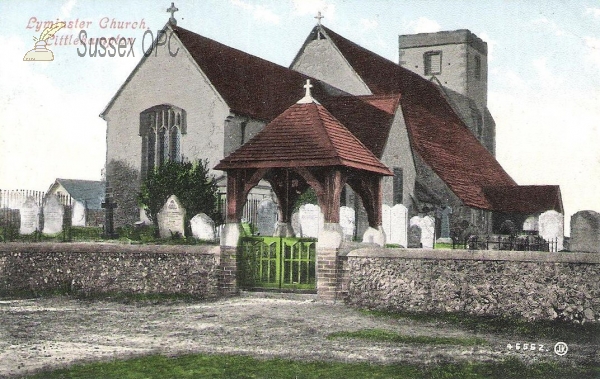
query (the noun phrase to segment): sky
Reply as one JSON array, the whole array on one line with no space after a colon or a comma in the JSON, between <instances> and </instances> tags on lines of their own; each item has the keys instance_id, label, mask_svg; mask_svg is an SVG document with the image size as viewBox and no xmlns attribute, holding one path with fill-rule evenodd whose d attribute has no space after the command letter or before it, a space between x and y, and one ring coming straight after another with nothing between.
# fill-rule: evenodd
<instances>
[{"instance_id":1,"label":"sky","mask_svg":"<svg viewBox=\"0 0 600 379\"><path fill-rule=\"evenodd\" d=\"M496 122L496 148L498 161L519 184L545 184L560 185L565 208L567 236L569 217L577 211L590 209L600 212L600 1L516 0L444 1L412 0L294 0L263 1L251 0L176 1L178 25L225 44L288 67L316 21L314 17L320 10L324 16L323 24L337 33L390 60L398 63L398 35L446 30L468 29L487 42L489 51L488 106ZM47 190L56 178L99 180L105 163L106 123L98 116L139 61L152 36L168 22L170 1L106 1L76 0L54 1L1 1L0 7L0 189L24 189ZM129 56L94 57L74 43L83 29L89 38L125 37L134 40ZM55 54L51 62L24 62L23 57L35 44L34 37L40 37L45 21L66 21L68 26L57 32L53 44L47 47Z\"/></svg>"}]
</instances>

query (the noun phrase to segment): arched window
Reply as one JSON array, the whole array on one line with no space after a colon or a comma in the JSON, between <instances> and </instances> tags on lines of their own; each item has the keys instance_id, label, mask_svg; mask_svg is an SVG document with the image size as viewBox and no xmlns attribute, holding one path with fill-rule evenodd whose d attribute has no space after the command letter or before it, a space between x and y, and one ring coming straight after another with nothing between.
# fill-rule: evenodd
<instances>
[{"instance_id":1,"label":"arched window","mask_svg":"<svg viewBox=\"0 0 600 379\"><path fill-rule=\"evenodd\" d=\"M143 178L156 167L164 163L169 160L176 161L182 161L182 135L186 135L186 119L184 110L172 105L165 104L152 107L140 113L140 125L139 134L142 139L141 171Z\"/></svg>"}]
</instances>

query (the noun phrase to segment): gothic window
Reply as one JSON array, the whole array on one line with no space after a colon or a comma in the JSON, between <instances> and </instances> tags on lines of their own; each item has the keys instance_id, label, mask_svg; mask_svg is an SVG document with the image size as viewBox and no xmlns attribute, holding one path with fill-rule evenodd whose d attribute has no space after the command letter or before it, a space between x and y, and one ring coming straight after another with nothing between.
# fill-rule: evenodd
<instances>
[{"instance_id":1,"label":"gothic window","mask_svg":"<svg viewBox=\"0 0 600 379\"><path fill-rule=\"evenodd\" d=\"M394 177L393 178L393 204L403 204L403 168L394 167L393 170Z\"/></svg>"},{"instance_id":2,"label":"gothic window","mask_svg":"<svg viewBox=\"0 0 600 379\"><path fill-rule=\"evenodd\" d=\"M155 106L144 111L140 115L140 125L139 134L142 139L142 156L141 169L143 177L160 165L169 160L174 161L182 161L181 142L181 136L186 133L186 127L185 123L186 119L184 110L180 108L166 104Z\"/></svg>"},{"instance_id":3,"label":"gothic window","mask_svg":"<svg viewBox=\"0 0 600 379\"><path fill-rule=\"evenodd\" d=\"M424 54L424 74L427 76L433 75L437 75L441 74L442 60L442 51L431 51Z\"/></svg>"}]
</instances>

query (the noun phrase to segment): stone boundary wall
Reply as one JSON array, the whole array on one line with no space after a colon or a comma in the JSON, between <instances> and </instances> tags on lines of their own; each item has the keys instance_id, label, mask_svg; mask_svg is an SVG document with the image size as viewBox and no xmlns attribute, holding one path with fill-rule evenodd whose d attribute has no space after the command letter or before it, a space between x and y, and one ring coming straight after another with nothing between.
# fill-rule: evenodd
<instances>
[{"instance_id":1,"label":"stone boundary wall","mask_svg":"<svg viewBox=\"0 0 600 379\"><path fill-rule=\"evenodd\" d=\"M348 252L343 275L347 288L346 302L357 307L395 311L436 313L443 312L458 312L479 315L508 316L530 320L562 320L576 323L589 322L600 322L600 254L582 253L515 252L503 251L430 250L364 248Z\"/></svg>"},{"instance_id":2,"label":"stone boundary wall","mask_svg":"<svg viewBox=\"0 0 600 379\"><path fill-rule=\"evenodd\" d=\"M119 294L171 294L190 296L205 299L211 299L219 296L218 278L220 246L189 246L135 245L91 243L2 243L0 247L0 296L27 295L41 294L56 291L63 292L67 291L78 295Z\"/></svg>"}]
</instances>

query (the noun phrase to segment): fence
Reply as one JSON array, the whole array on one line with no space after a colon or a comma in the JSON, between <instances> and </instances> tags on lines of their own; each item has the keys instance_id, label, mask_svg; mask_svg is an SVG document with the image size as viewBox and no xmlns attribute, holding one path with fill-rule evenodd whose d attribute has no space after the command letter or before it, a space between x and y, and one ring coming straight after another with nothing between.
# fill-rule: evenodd
<instances>
[{"instance_id":1,"label":"fence","mask_svg":"<svg viewBox=\"0 0 600 379\"><path fill-rule=\"evenodd\" d=\"M44 214L43 209L47 202L48 198L45 192L32 190L0 190L0 238L5 242L9 241L22 240L33 242L41 241L44 228ZM73 200L71 196L60 193L56 194L57 201L63 208L61 236L63 241L71 241L72 212L73 206ZM21 234L23 230L22 225L24 221L36 226L32 233L28 233L23 236ZM26 211L35 207L39 208L39 212L27 213ZM26 216L29 220L23 220Z\"/></svg>"},{"instance_id":2,"label":"fence","mask_svg":"<svg viewBox=\"0 0 600 379\"><path fill-rule=\"evenodd\" d=\"M471 250L497 250L530 251L535 251L558 252L558 239L548 241L539 236L488 236L484 238L475 235L471 235L462 242L457 238L453 238L452 248L466 249Z\"/></svg>"}]
</instances>

